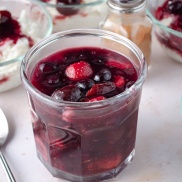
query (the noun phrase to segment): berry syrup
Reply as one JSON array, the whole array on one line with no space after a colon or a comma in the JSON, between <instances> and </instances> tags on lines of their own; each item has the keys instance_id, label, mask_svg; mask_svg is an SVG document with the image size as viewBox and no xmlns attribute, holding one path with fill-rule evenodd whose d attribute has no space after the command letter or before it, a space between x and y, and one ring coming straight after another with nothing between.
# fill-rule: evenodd
<instances>
[{"instance_id":1,"label":"berry syrup","mask_svg":"<svg viewBox=\"0 0 182 182\"><path fill-rule=\"evenodd\" d=\"M138 105L140 98L140 90L134 97L120 102L117 104L113 104L95 109L91 108L75 109L70 109L70 107L54 108L47 103L42 104L37 98L30 96L32 107L33 128L38 155L40 159L52 174L57 177L68 179L72 181L88 181L92 182L112 178L118 174L127 164L126 160L129 155L128 164L132 160L135 144L138 110ZM47 57L40 61L35 67L31 75L31 83L40 91L53 99L58 103L63 101L72 102L88 102L86 103L101 102L107 99L109 101L115 96L122 93L134 83L138 77L137 71L131 62L124 56L110 50L90 47L85 48L81 47L61 51Z\"/></svg>"},{"instance_id":2,"label":"berry syrup","mask_svg":"<svg viewBox=\"0 0 182 182\"><path fill-rule=\"evenodd\" d=\"M0 45L3 45L6 41L7 40L13 40L13 42L15 45L18 40L19 39L25 37L29 40L29 46L31 47L33 44L33 40L29 37L23 34L22 34L20 25L18 21L12 18L11 14L10 12L5 10L1 10L0 13Z\"/></svg>"},{"instance_id":3,"label":"berry syrup","mask_svg":"<svg viewBox=\"0 0 182 182\"><path fill-rule=\"evenodd\" d=\"M50 56L39 62L39 63L35 68L32 77L31 81L34 86L43 93L48 95L59 101L87 102L94 97L101 96L108 98L116 95L122 92L127 88L133 84L137 79L137 74L135 69L133 65L128 61L126 57L110 51L102 49L96 48L80 48L76 49L71 49L60 52ZM64 96L62 98L59 92L62 92ZM118 61L122 59L122 62Z\"/></svg>"}]
</instances>

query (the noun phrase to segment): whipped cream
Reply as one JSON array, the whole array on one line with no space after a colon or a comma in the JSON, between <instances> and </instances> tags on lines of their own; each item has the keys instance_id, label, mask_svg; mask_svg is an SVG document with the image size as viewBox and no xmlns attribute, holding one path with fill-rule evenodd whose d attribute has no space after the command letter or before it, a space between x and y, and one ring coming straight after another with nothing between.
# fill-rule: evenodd
<instances>
[{"instance_id":1,"label":"whipped cream","mask_svg":"<svg viewBox=\"0 0 182 182\"><path fill-rule=\"evenodd\" d=\"M29 48L29 42L27 38L24 37L17 40L16 44L10 39L11 40L6 40L4 44L0 46L0 62L2 62L6 61L11 60L25 54L26 52ZM0 70L4 69L0 67Z\"/></svg>"},{"instance_id":2,"label":"whipped cream","mask_svg":"<svg viewBox=\"0 0 182 182\"><path fill-rule=\"evenodd\" d=\"M47 5L47 9L51 15L54 23L53 32L56 32L70 29L79 28L99 28L99 25L104 18L106 17L107 13L107 7L105 2L104 2L97 5L93 5L85 7L80 9L78 13L74 14L69 16L63 15L57 11L57 9L53 7L48 7ZM47 3L52 4L56 4L56 0L51 0ZM84 3L91 3L94 1L92 0L85 0Z\"/></svg>"},{"instance_id":3,"label":"whipped cream","mask_svg":"<svg viewBox=\"0 0 182 182\"><path fill-rule=\"evenodd\" d=\"M171 23L175 20L175 17L173 16L169 16L165 18L164 18L160 21L162 25L163 24L165 26L169 27Z\"/></svg>"}]
</instances>

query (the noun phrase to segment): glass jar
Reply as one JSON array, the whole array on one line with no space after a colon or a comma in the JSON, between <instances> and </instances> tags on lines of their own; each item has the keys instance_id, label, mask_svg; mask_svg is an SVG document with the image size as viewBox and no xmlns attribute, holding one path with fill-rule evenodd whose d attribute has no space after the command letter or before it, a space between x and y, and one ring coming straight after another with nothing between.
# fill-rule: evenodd
<instances>
[{"instance_id":1,"label":"glass jar","mask_svg":"<svg viewBox=\"0 0 182 182\"><path fill-rule=\"evenodd\" d=\"M102 29L111 31L117 33L126 37L132 41L141 49L144 54L144 55L149 68L150 64L151 46L151 40L152 22L148 16L146 14L146 0L108 0L108 4L109 8L108 15L105 21L101 26Z\"/></svg>"},{"instance_id":2,"label":"glass jar","mask_svg":"<svg viewBox=\"0 0 182 182\"><path fill-rule=\"evenodd\" d=\"M21 76L23 84L27 90L31 112L35 140L38 157L47 168L54 176L77 182L85 182L100 181L116 177L124 167L131 162L134 156L139 104L142 90L142 86L146 77L147 68L143 54L138 47L129 40L124 37L111 32L97 29L78 29L74 30L64 31L52 35L48 38L43 40L29 51L24 58L21 67ZM33 86L30 80L32 72L39 61L48 56L58 51L70 48L75 48L78 47L91 47L102 48L110 50L126 56L135 67L138 75L137 81L123 92L115 96L101 101L93 102L74 102L64 101L56 102L53 98L42 93ZM123 51L119 52L115 49L119 46ZM110 47L111 43L114 46Z\"/></svg>"}]
</instances>

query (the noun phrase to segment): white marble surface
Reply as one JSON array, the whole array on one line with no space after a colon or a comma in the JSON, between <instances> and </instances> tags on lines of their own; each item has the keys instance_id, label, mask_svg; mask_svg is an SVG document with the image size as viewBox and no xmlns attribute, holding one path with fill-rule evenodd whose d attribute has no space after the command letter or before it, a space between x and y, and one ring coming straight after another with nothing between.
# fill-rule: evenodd
<instances>
[{"instance_id":1,"label":"white marble surface","mask_svg":"<svg viewBox=\"0 0 182 182\"><path fill-rule=\"evenodd\" d=\"M134 160L128 167L123 170L117 178L110 181L115 182L181 182L182 180L182 113L181 109L182 105L181 101L182 97L182 65L169 59L161 49L161 48L154 38L152 49L152 57L151 68L143 88L143 93L140 106L138 128L136 146L136 155ZM10 134L7 143L2 149L5 156L16 178L17 182L67 182L64 180L60 180L51 176L51 175L38 159L37 157L34 143L26 92L22 86L5 93L0 93L0 106L4 111L9 122L10 130ZM7 180L4 171L0 165L0 182L6 182Z\"/></svg>"}]
</instances>

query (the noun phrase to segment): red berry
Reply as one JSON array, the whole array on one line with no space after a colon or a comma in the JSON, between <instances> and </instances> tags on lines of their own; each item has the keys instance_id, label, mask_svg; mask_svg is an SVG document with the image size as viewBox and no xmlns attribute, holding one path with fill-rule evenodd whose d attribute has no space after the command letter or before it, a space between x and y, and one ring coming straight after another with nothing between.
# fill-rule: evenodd
<instances>
[{"instance_id":1,"label":"red berry","mask_svg":"<svg viewBox=\"0 0 182 182\"><path fill-rule=\"evenodd\" d=\"M160 7L156 10L155 15L156 19L161 20L162 19L164 15L163 9L164 8Z\"/></svg>"},{"instance_id":2,"label":"red berry","mask_svg":"<svg viewBox=\"0 0 182 182\"><path fill-rule=\"evenodd\" d=\"M116 86L116 87L120 88L124 86L125 84L125 80L123 76L116 75L115 77L114 75L114 82Z\"/></svg>"},{"instance_id":3,"label":"red berry","mask_svg":"<svg viewBox=\"0 0 182 182\"><path fill-rule=\"evenodd\" d=\"M182 32L182 16L180 16L175 19L174 20L171 24L170 27L171 28L177 31Z\"/></svg>"},{"instance_id":4,"label":"red berry","mask_svg":"<svg viewBox=\"0 0 182 182\"><path fill-rule=\"evenodd\" d=\"M80 62L76 62L72 64L67 67L65 72L66 76L72 80L76 80L74 81L79 80L86 79L90 77L92 75L93 71L89 63L88 63L84 61L78 61Z\"/></svg>"},{"instance_id":5,"label":"red berry","mask_svg":"<svg viewBox=\"0 0 182 182\"><path fill-rule=\"evenodd\" d=\"M0 12L0 24L1 26L6 23L7 23L12 20L11 15L11 13L5 10L1 11Z\"/></svg>"},{"instance_id":6,"label":"red berry","mask_svg":"<svg viewBox=\"0 0 182 182\"><path fill-rule=\"evenodd\" d=\"M122 62L115 60L108 60L106 63L106 65L112 68L117 68L123 70L123 69L132 68L133 67L131 63L129 62Z\"/></svg>"},{"instance_id":7,"label":"red berry","mask_svg":"<svg viewBox=\"0 0 182 182\"><path fill-rule=\"evenodd\" d=\"M103 100L107 99L103 96L98 96L91 99L88 99L87 102L93 102Z\"/></svg>"},{"instance_id":8,"label":"red berry","mask_svg":"<svg viewBox=\"0 0 182 182\"><path fill-rule=\"evenodd\" d=\"M115 90L116 88L115 84L112 82L103 82L105 83L96 84L89 90L88 91L86 94L87 97L100 95L104 95L109 93Z\"/></svg>"}]
</instances>

